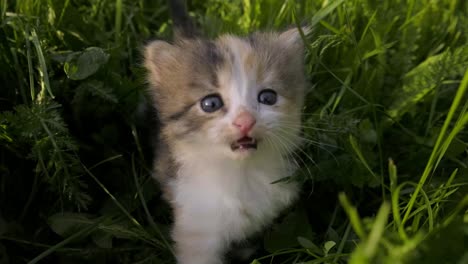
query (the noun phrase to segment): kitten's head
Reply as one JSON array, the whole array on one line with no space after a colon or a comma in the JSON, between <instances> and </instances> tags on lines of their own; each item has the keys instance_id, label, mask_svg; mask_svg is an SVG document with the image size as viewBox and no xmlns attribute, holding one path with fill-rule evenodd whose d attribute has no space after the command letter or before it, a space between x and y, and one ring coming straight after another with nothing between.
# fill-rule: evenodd
<instances>
[{"instance_id":1,"label":"kitten's head","mask_svg":"<svg viewBox=\"0 0 468 264\"><path fill-rule=\"evenodd\" d=\"M149 72L150 89L163 126L163 135L170 144L190 147L192 151L209 152L215 155L223 155L233 158L243 158L265 152L279 152L283 154L292 151L299 142L300 124L300 114L303 104L305 82L303 60L303 43L297 28L279 33L255 33L246 38L224 35L214 40L194 39L181 39L172 44L162 41L155 41L147 45L145 51L145 65Z\"/></svg>"}]
</instances>

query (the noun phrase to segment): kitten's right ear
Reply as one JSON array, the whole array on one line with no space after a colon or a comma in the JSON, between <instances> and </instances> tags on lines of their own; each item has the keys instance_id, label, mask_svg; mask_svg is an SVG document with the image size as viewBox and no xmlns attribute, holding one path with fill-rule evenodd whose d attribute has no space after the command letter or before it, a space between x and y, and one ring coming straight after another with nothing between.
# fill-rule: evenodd
<instances>
[{"instance_id":1,"label":"kitten's right ear","mask_svg":"<svg viewBox=\"0 0 468 264\"><path fill-rule=\"evenodd\" d=\"M303 41L300 30L302 31L302 34L307 35L311 32L311 27L309 26L303 26L299 28L295 27L290 29L283 32L279 34L279 40L287 46L292 47L298 46L302 48L304 44Z\"/></svg>"},{"instance_id":2,"label":"kitten's right ear","mask_svg":"<svg viewBox=\"0 0 468 264\"><path fill-rule=\"evenodd\" d=\"M145 46L144 55L144 64L146 68L150 74L149 79L152 84L156 85L160 83L162 78L162 71L163 67L169 63L173 62L175 59L175 51L176 47L164 41L157 40L151 42Z\"/></svg>"}]
</instances>

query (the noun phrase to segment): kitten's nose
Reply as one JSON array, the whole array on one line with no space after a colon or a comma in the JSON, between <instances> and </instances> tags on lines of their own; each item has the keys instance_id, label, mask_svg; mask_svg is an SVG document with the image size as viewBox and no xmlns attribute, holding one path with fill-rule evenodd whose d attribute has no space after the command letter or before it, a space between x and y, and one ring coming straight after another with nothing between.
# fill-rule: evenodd
<instances>
[{"instance_id":1,"label":"kitten's nose","mask_svg":"<svg viewBox=\"0 0 468 264\"><path fill-rule=\"evenodd\" d=\"M256 120L254 116L248 112L246 111L241 111L234 120L233 123L234 126L238 127L238 128L242 134L246 135L252 129L256 122Z\"/></svg>"}]
</instances>

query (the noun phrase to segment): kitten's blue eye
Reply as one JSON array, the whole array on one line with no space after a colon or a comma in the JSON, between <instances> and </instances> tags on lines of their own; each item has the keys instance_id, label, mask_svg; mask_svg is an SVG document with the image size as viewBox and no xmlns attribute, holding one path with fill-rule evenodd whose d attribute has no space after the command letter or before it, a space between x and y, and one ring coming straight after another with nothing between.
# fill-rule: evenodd
<instances>
[{"instance_id":1,"label":"kitten's blue eye","mask_svg":"<svg viewBox=\"0 0 468 264\"><path fill-rule=\"evenodd\" d=\"M265 89L261 91L260 92L258 95L258 99L257 97L258 102L267 105L274 105L277 101L277 93L274 91L270 89Z\"/></svg>"},{"instance_id":2,"label":"kitten's blue eye","mask_svg":"<svg viewBox=\"0 0 468 264\"><path fill-rule=\"evenodd\" d=\"M203 111L209 113L214 112L221 108L224 104L220 96L216 94L212 94L205 97L200 101L200 104Z\"/></svg>"}]
</instances>

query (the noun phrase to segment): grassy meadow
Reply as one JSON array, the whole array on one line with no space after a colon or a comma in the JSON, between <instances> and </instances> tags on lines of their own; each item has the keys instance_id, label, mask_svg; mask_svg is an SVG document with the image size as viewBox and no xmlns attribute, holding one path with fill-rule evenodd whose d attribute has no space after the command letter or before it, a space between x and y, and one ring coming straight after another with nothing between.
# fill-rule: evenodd
<instances>
[{"instance_id":1,"label":"grassy meadow","mask_svg":"<svg viewBox=\"0 0 468 264\"><path fill-rule=\"evenodd\" d=\"M468 1L457 0L191 0L189 4L190 13L205 34L212 37L225 32L245 35L254 30L280 29L307 24L314 28L308 36L302 36L306 46L306 68L309 84L303 118L306 143L294 157L301 168L292 179L302 181L304 186L300 201L278 218L273 225L257 237L258 250L248 263L366 264L431 263L463 264L468 263L468 38ZM170 39L172 27L165 0L0 0L0 264L67 263L175 263L168 233L171 223L170 209L161 199L158 187L151 178L152 146L157 127L147 95L140 48L150 39Z\"/></svg>"}]
</instances>

